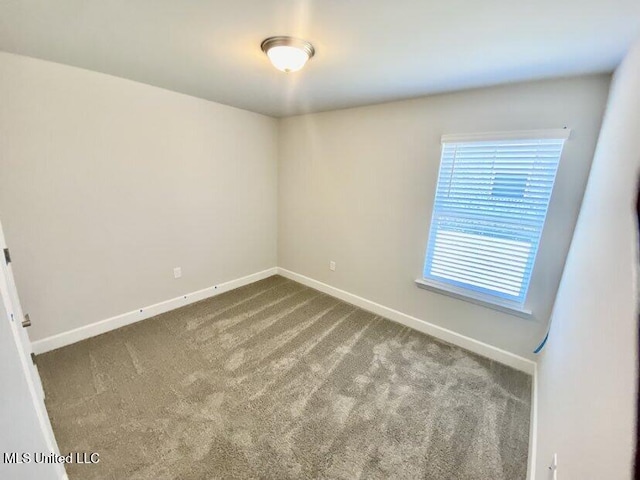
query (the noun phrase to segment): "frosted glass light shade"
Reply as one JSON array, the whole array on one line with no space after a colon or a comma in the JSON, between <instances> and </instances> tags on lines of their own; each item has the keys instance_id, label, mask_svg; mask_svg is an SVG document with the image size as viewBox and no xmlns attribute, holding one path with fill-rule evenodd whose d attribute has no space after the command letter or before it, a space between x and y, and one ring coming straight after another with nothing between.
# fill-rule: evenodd
<instances>
[{"instance_id":1,"label":"frosted glass light shade","mask_svg":"<svg viewBox=\"0 0 640 480\"><path fill-rule=\"evenodd\" d=\"M271 62L277 69L287 73L297 71L304 67L309 58L306 52L295 47L289 46L278 46L270 48L267 54Z\"/></svg>"},{"instance_id":2,"label":"frosted glass light shade","mask_svg":"<svg viewBox=\"0 0 640 480\"><path fill-rule=\"evenodd\" d=\"M275 68L286 73L298 71L303 68L307 61L314 55L315 51L312 45L308 42L290 37L270 37L262 42L261 48L266 54Z\"/></svg>"}]
</instances>

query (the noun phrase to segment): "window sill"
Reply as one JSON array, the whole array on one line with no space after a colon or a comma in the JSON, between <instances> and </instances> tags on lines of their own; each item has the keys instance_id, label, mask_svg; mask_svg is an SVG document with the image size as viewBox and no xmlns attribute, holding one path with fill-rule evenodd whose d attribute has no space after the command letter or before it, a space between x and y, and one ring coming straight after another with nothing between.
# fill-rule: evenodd
<instances>
[{"instance_id":1,"label":"window sill","mask_svg":"<svg viewBox=\"0 0 640 480\"><path fill-rule=\"evenodd\" d=\"M478 294L473 293L456 287L425 279L417 279L415 282L418 287L439 293L492 309L527 319L533 319L533 313L529 310L523 307L491 298Z\"/></svg>"}]
</instances>

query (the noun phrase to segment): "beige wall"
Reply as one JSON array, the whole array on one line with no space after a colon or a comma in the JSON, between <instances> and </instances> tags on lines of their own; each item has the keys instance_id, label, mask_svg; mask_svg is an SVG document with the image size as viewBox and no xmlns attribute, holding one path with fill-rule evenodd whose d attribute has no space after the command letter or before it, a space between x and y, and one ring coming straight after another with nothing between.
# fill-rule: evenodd
<instances>
[{"instance_id":1,"label":"beige wall","mask_svg":"<svg viewBox=\"0 0 640 480\"><path fill-rule=\"evenodd\" d=\"M278 256L280 266L408 314L523 356L532 357L532 351L546 327L583 194L607 96L609 76L592 76L498 87L284 119L280 122ZM536 319L526 320L418 288L413 283L421 275L440 157L440 138L442 134L531 129L560 128L567 125L573 131L562 158L528 300ZM330 259L337 263L337 271L331 272L328 267Z\"/></svg>"},{"instance_id":2,"label":"beige wall","mask_svg":"<svg viewBox=\"0 0 640 480\"><path fill-rule=\"evenodd\" d=\"M636 358L638 329L637 294L637 227L634 206L640 162L640 41L616 73L582 208L556 302L549 340L538 366L538 419L537 480L546 480L553 453L558 453L558 478L570 480L630 479L635 431L635 398L637 378Z\"/></svg>"},{"instance_id":3,"label":"beige wall","mask_svg":"<svg viewBox=\"0 0 640 480\"><path fill-rule=\"evenodd\" d=\"M36 340L277 265L528 358L545 328L587 177L608 88L609 76L596 76L498 87L285 119L281 121L134 82L66 66L0 53L0 217L13 250L17 280L25 308L35 321L30 334ZM559 127L572 127L558 176L529 299L537 319L526 320L417 288L413 282L421 273L440 152L440 134ZM183 278L174 280L172 268L182 266ZM337 261L337 272L328 271L329 260Z\"/></svg>"},{"instance_id":4,"label":"beige wall","mask_svg":"<svg viewBox=\"0 0 640 480\"><path fill-rule=\"evenodd\" d=\"M167 299L276 266L277 120L264 116L134 82L53 63L0 53L0 216L14 259L14 267L25 310L32 315L31 339L36 340ZM182 266L183 277L177 280L172 277L173 267Z\"/></svg>"}]
</instances>

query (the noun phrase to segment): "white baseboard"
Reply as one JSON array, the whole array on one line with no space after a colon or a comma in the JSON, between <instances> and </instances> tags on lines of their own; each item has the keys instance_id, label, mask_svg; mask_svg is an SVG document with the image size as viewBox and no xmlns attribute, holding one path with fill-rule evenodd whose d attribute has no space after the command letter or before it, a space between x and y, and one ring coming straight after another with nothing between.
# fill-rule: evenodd
<instances>
[{"instance_id":1,"label":"white baseboard","mask_svg":"<svg viewBox=\"0 0 640 480\"><path fill-rule=\"evenodd\" d=\"M280 275L330 295L391 320L465 349L490 359L524 372L531 375L534 373L536 365L534 361L519 356L496 347L403 313L313 279L279 267L277 271Z\"/></svg>"},{"instance_id":2,"label":"white baseboard","mask_svg":"<svg viewBox=\"0 0 640 480\"><path fill-rule=\"evenodd\" d=\"M498 348L379 304L316 280L279 267L275 267L266 270L148 306L65 332L32 342L33 352L38 354L53 350L166 312L266 278L273 275L278 274L340 299L364 309L414 329L514 368L532 375L535 370L535 362Z\"/></svg>"},{"instance_id":3,"label":"white baseboard","mask_svg":"<svg viewBox=\"0 0 640 480\"><path fill-rule=\"evenodd\" d=\"M53 350L131 324L222 293L263 279L276 274L278 269L274 267L266 270L190 293L152 305L144 307L81 327L65 332L32 342L33 353L39 354Z\"/></svg>"},{"instance_id":4,"label":"white baseboard","mask_svg":"<svg viewBox=\"0 0 640 480\"><path fill-rule=\"evenodd\" d=\"M482 342L387 307L313 279L279 267L275 267L266 270L167 300L65 332L32 342L33 353L39 354L59 348L166 312L263 279L273 275L278 274L323 292L374 313L419 331L430 335L529 374L533 374L535 370L535 362Z\"/></svg>"}]
</instances>

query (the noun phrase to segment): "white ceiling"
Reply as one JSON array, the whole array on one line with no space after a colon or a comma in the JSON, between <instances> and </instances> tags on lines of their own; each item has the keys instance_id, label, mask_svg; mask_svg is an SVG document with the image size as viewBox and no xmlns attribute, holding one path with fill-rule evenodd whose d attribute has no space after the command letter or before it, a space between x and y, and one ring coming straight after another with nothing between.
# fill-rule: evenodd
<instances>
[{"instance_id":1,"label":"white ceiling","mask_svg":"<svg viewBox=\"0 0 640 480\"><path fill-rule=\"evenodd\" d=\"M273 116L280 116L374 103L446 91L525 80L614 70L640 28L640 0L250 0L0 0L0 50L41 58L127 78ZM303 71L287 75L274 69L260 49L260 41L271 35L293 35L312 41L317 53Z\"/></svg>"}]
</instances>

